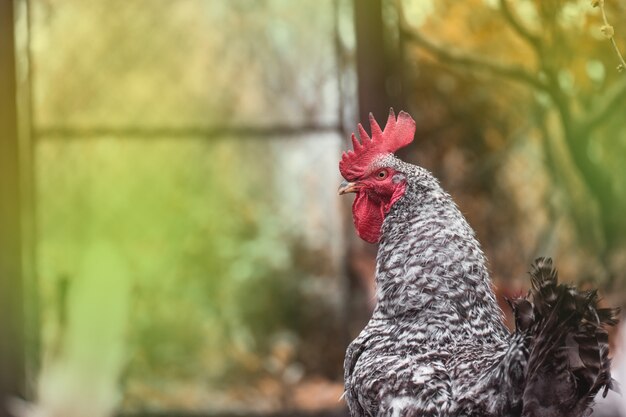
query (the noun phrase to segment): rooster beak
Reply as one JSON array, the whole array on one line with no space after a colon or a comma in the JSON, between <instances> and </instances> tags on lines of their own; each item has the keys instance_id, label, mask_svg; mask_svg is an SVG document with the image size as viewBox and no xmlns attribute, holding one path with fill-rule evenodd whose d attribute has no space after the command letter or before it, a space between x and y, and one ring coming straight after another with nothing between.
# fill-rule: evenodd
<instances>
[{"instance_id":1,"label":"rooster beak","mask_svg":"<svg viewBox=\"0 0 626 417\"><path fill-rule=\"evenodd\" d=\"M361 185L357 183L349 182L344 180L340 185L338 190L338 194L341 195L349 193L357 192L361 187Z\"/></svg>"}]
</instances>

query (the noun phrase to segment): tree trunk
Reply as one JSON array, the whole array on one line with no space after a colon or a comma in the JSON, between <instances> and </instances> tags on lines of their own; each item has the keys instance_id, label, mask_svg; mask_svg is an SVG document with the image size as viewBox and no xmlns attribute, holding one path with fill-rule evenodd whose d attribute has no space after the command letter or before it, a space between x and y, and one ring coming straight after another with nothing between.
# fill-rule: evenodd
<instances>
[{"instance_id":1,"label":"tree trunk","mask_svg":"<svg viewBox=\"0 0 626 417\"><path fill-rule=\"evenodd\" d=\"M404 106L400 59L400 48L392 43L392 37L383 18L383 7L382 0L353 0L356 37L356 62L358 82L359 119L369 131L367 123L369 113L372 112L381 125L386 121L390 107L395 107L396 111L401 110Z\"/></svg>"}]
</instances>

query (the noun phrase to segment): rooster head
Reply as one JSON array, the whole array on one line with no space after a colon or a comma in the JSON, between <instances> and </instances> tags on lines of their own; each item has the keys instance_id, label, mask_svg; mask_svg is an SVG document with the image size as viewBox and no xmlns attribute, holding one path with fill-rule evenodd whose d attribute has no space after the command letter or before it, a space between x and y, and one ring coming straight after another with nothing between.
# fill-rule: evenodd
<instances>
[{"instance_id":1,"label":"rooster head","mask_svg":"<svg viewBox=\"0 0 626 417\"><path fill-rule=\"evenodd\" d=\"M379 241L381 234L381 228L385 217L393 205L404 193L406 189L406 177L394 167L394 152L412 142L416 128L414 120L405 112L401 111L397 117L391 108L388 119L383 132L370 112L371 139L361 124L357 125L361 141L352 133L353 150L344 152L338 168L345 180L339 188L339 194L356 193L352 209L355 227L359 236L367 242L374 243Z\"/></svg>"}]
</instances>

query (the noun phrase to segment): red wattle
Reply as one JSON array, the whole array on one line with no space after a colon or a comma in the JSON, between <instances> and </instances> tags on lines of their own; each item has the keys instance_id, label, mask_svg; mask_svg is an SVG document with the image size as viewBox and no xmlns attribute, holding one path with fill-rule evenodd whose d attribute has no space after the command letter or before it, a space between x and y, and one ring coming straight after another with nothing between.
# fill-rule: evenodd
<instances>
[{"instance_id":1,"label":"red wattle","mask_svg":"<svg viewBox=\"0 0 626 417\"><path fill-rule=\"evenodd\" d=\"M381 236L381 230L385 215L388 213L392 206L404 193L407 186L403 183L396 187L391 197L388 202L379 201L375 201L368 196L367 192L362 191L357 193L352 209L354 224L358 235L364 240L370 243L377 243Z\"/></svg>"},{"instance_id":2,"label":"red wattle","mask_svg":"<svg viewBox=\"0 0 626 417\"><path fill-rule=\"evenodd\" d=\"M358 235L364 240L370 243L376 243L380 238L382 225L384 218L383 208L381 204L373 202L368 196L366 192L359 192L357 194L352 207L353 217L354 224Z\"/></svg>"}]
</instances>

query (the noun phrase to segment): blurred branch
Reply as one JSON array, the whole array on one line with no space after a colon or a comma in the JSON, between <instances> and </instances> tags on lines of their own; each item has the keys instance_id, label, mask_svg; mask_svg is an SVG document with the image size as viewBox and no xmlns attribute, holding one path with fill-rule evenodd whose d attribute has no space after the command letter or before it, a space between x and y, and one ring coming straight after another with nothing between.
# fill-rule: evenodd
<instances>
[{"instance_id":1,"label":"blurred branch","mask_svg":"<svg viewBox=\"0 0 626 417\"><path fill-rule=\"evenodd\" d=\"M452 52L450 46L440 45L422 36L420 32L410 27L405 18L402 7L401 2L397 0L396 5L398 11L400 31L405 37L406 41L411 42L421 47L433 55L439 60L446 63L454 65L463 66L469 69L485 72L489 74L498 76L523 83L541 91L545 91L546 87L541 80L521 67L501 64L487 60L481 57L466 53Z\"/></svg>"},{"instance_id":2,"label":"blurred branch","mask_svg":"<svg viewBox=\"0 0 626 417\"><path fill-rule=\"evenodd\" d=\"M525 27L511 9L507 0L500 0L499 2L501 11L505 19L511 26L517 34L529 43L539 55L541 51L541 43L539 37L531 33L529 29Z\"/></svg>"},{"instance_id":3,"label":"blurred branch","mask_svg":"<svg viewBox=\"0 0 626 417\"><path fill-rule=\"evenodd\" d=\"M544 84L532 74L520 67L505 65L483 59L483 58L465 53L451 52L448 47L438 45L422 36L419 32L402 28L403 33L408 41L417 44L443 62L450 64L462 66L474 70L482 71L490 74L521 82L541 91L545 90Z\"/></svg>"},{"instance_id":4,"label":"blurred branch","mask_svg":"<svg viewBox=\"0 0 626 417\"><path fill-rule=\"evenodd\" d=\"M620 103L622 101L626 98L626 78L622 78L620 81L614 84L608 89L599 102L595 104L593 110L582 124L581 129L587 134L607 119L618 110L621 110Z\"/></svg>"},{"instance_id":5,"label":"blurred branch","mask_svg":"<svg viewBox=\"0 0 626 417\"><path fill-rule=\"evenodd\" d=\"M240 125L236 126L229 125L215 126L166 127L134 126L96 126L88 127L66 126L48 126L37 129L33 134L36 139L43 138L61 140L111 136L112 137L127 137L139 139L197 137L216 139L231 137L238 137L243 139L250 138L280 136L290 136L326 132L341 132L341 126L333 124L305 124L301 125L245 126Z\"/></svg>"},{"instance_id":6,"label":"blurred branch","mask_svg":"<svg viewBox=\"0 0 626 417\"><path fill-rule=\"evenodd\" d=\"M620 62L617 68L620 72L626 69L626 63L618 47L614 38L614 30L613 26L609 24L606 14L604 6L604 0L592 0L592 6L595 7L599 6L600 7L604 24L601 28L603 35L609 39L617 55Z\"/></svg>"}]
</instances>

